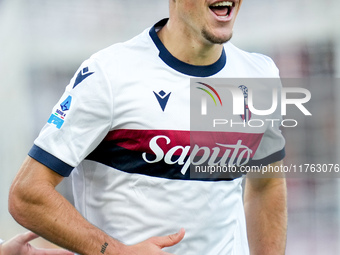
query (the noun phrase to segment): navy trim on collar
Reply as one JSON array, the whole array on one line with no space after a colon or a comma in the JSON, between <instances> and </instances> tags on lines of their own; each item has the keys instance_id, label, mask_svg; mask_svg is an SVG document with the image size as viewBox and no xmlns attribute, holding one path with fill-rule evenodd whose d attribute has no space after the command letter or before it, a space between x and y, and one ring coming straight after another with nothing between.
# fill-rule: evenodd
<instances>
[{"instance_id":1,"label":"navy trim on collar","mask_svg":"<svg viewBox=\"0 0 340 255\"><path fill-rule=\"evenodd\" d=\"M157 23L150 29L149 33L151 38L155 44L159 51L159 57L170 67L181 73L192 76L199 77L206 77L211 76L217 73L224 68L226 63L227 59L224 49L224 47L221 56L216 62L210 65L203 66L199 66L193 65L183 62L176 58L168 51L159 38L156 31L156 27L160 27L165 25L169 19L163 19Z\"/></svg>"}]
</instances>

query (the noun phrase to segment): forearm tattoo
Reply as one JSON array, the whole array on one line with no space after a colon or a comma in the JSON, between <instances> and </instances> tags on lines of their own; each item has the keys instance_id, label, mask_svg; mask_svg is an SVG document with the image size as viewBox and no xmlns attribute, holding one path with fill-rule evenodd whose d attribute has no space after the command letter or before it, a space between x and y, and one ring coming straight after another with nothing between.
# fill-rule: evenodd
<instances>
[{"instance_id":1,"label":"forearm tattoo","mask_svg":"<svg viewBox=\"0 0 340 255\"><path fill-rule=\"evenodd\" d=\"M108 246L108 243L105 242L101 247L101 253L104 254Z\"/></svg>"}]
</instances>

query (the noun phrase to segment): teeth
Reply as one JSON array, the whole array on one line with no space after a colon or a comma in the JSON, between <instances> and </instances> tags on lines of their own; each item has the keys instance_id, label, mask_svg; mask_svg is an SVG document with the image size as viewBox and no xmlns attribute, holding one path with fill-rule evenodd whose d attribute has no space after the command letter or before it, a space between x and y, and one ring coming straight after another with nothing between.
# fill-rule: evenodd
<instances>
[{"instance_id":1,"label":"teeth","mask_svg":"<svg viewBox=\"0 0 340 255\"><path fill-rule=\"evenodd\" d=\"M210 6L215 7L221 7L219 6L226 7L231 6L234 4L230 1L221 1L223 2L218 2Z\"/></svg>"}]
</instances>

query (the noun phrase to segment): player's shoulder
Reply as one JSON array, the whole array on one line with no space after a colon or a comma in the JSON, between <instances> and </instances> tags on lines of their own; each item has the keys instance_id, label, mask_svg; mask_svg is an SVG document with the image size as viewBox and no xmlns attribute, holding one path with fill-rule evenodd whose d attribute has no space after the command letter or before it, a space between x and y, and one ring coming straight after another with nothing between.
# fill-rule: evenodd
<instances>
[{"instance_id":1,"label":"player's shoulder","mask_svg":"<svg viewBox=\"0 0 340 255\"><path fill-rule=\"evenodd\" d=\"M104 78L109 82L116 81L131 74L132 71L135 70L141 66L140 61L143 60L147 60L157 55L154 48L152 47L151 40L149 36L149 29L145 29L143 32L129 40L128 41L116 43L93 54L83 62L76 72L81 77L94 73L96 73L97 77Z\"/></svg>"},{"instance_id":2,"label":"player's shoulder","mask_svg":"<svg viewBox=\"0 0 340 255\"><path fill-rule=\"evenodd\" d=\"M224 46L228 56L229 56L231 61L237 61L241 63L243 64L241 65L247 65L256 69L270 77L276 77L279 75L279 71L273 60L270 57L260 53L249 52L239 48L230 42L229 42L224 45Z\"/></svg>"},{"instance_id":3,"label":"player's shoulder","mask_svg":"<svg viewBox=\"0 0 340 255\"><path fill-rule=\"evenodd\" d=\"M114 61L122 63L123 62L130 59L131 57L136 56L136 54L145 52L149 47L150 49L150 44L148 38L148 30L150 29L145 29L144 31L131 39L127 41L113 44L93 54L90 58L96 60L105 64L106 63Z\"/></svg>"}]
</instances>

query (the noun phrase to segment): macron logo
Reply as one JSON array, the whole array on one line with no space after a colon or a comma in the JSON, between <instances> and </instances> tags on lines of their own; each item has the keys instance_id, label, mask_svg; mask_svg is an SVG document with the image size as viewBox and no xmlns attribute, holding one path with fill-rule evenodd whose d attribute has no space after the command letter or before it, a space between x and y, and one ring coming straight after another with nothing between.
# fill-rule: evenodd
<instances>
[{"instance_id":1,"label":"macron logo","mask_svg":"<svg viewBox=\"0 0 340 255\"><path fill-rule=\"evenodd\" d=\"M73 88L74 88L84 80L88 77L94 73L95 72L89 72L89 68L87 67L84 68L79 72L76 78Z\"/></svg>"},{"instance_id":2,"label":"macron logo","mask_svg":"<svg viewBox=\"0 0 340 255\"><path fill-rule=\"evenodd\" d=\"M153 91L153 92L155 95L160 105L163 112L164 112L166 106L168 101L171 94L171 92L167 94L162 90L161 91L157 93Z\"/></svg>"}]
</instances>

